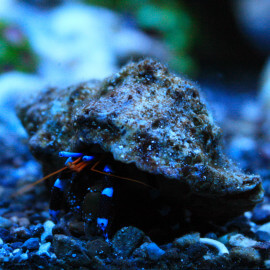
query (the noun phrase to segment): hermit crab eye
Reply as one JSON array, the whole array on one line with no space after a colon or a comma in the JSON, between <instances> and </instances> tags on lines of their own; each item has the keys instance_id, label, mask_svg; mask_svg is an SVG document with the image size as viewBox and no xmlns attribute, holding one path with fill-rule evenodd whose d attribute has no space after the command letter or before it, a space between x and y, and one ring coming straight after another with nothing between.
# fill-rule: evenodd
<instances>
[{"instance_id":1,"label":"hermit crab eye","mask_svg":"<svg viewBox=\"0 0 270 270\"><path fill-rule=\"evenodd\" d=\"M94 156L84 156L83 155L82 160L88 162L86 161L90 161L94 159Z\"/></svg>"},{"instance_id":2,"label":"hermit crab eye","mask_svg":"<svg viewBox=\"0 0 270 270\"><path fill-rule=\"evenodd\" d=\"M69 157L73 158L77 158L83 156L83 155L82 153L78 153L70 152L62 151L60 152L59 153L59 157L66 157L70 158Z\"/></svg>"}]
</instances>

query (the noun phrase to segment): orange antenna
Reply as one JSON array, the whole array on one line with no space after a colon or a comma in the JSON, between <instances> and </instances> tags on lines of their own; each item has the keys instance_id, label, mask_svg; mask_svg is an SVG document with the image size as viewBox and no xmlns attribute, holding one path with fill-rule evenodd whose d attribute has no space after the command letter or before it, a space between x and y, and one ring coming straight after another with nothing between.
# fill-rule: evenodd
<instances>
[{"instance_id":1,"label":"orange antenna","mask_svg":"<svg viewBox=\"0 0 270 270\"><path fill-rule=\"evenodd\" d=\"M153 187L145 183L138 180L136 180L131 178L123 177L109 173L108 173L101 171L95 169L95 168L100 162L101 161L97 161L90 169L90 170L101 174L106 175L117 178L124 180L125 180L137 183L145 186L149 188L153 188Z\"/></svg>"},{"instance_id":2,"label":"orange antenna","mask_svg":"<svg viewBox=\"0 0 270 270\"><path fill-rule=\"evenodd\" d=\"M15 193L11 196L13 197L24 194L25 193L31 190L32 188L40 183L41 183L52 176L61 172L68 168L67 166L66 166L62 168L42 178L36 181L35 182L25 186L20 189Z\"/></svg>"},{"instance_id":3,"label":"orange antenna","mask_svg":"<svg viewBox=\"0 0 270 270\"><path fill-rule=\"evenodd\" d=\"M69 168L70 168L71 165L75 165L79 162L81 158L79 158L74 161L74 162L68 164L68 166L66 166L44 177L36 181L35 182L25 186L20 189L11 196L13 197L24 194L25 193L29 191L37 185L43 182L47 179L53 176L54 175L59 173Z\"/></svg>"}]
</instances>

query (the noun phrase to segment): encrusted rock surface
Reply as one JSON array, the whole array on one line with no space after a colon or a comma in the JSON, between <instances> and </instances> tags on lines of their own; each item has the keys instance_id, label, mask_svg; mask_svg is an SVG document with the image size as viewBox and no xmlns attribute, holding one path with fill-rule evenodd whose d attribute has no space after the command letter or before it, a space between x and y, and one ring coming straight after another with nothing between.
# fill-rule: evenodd
<instances>
[{"instance_id":1,"label":"encrusted rock surface","mask_svg":"<svg viewBox=\"0 0 270 270\"><path fill-rule=\"evenodd\" d=\"M169 72L165 66L150 59L135 63L131 63L124 67L119 72L103 81L93 81L70 87L66 89L48 89L21 103L18 107L18 114L30 137L29 144L34 155L43 163L45 171L56 169L61 165L58 155L59 150L89 153L93 154L102 151L95 146L99 145L103 152L111 153L114 159L123 163L128 167L135 163L137 169L151 174L164 196L168 196L177 200L184 201L185 205L195 213L204 216L227 218L241 213L253 207L262 200L263 194L260 177L255 175L247 175L242 172L228 159L223 154L221 148L221 133L212 118L200 96L198 86L183 77L179 77Z\"/></svg>"}]
</instances>

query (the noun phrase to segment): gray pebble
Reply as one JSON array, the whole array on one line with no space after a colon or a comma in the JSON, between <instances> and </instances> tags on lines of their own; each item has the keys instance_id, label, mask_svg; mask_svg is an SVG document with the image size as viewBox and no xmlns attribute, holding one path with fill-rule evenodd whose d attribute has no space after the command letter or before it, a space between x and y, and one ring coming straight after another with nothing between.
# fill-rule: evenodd
<instances>
[{"instance_id":1,"label":"gray pebble","mask_svg":"<svg viewBox=\"0 0 270 270\"><path fill-rule=\"evenodd\" d=\"M11 243L10 246L13 250L15 250L21 247L22 247L23 243L24 242L13 242L15 243Z\"/></svg>"},{"instance_id":2,"label":"gray pebble","mask_svg":"<svg viewBox=\"0 0 270 270\"><path fill-rule=\"evenodd\" d=\"M198 233L192 233L194 234L189 234L185 235L182 237L176 239L173 244L177 247L180 248L184 248L196 243L199 242L200 238L200 234Z\"/></svg>"},{"instance_id":3,"label":"gray pebble","mask_svg":"<svg viewBox=\"0 0 270 270\"><path fill-rule=\"evenodd\" d=\"M39 249L39 239L37 238L31 238L27 240L26 240L22 247L24 251L25 250L35 250Z\"/></svg>"},{"instance_id":4,"label":"gray pebble","mask_svg":"<svg viewBox=\"0 0 270 270\"><path fill-rule=\"evenodd\" d=\"M253 265L259 265L260 263L261 258L259 252L253 248L249 247L247 248L239 247L235 247L230 250L230 257L234 260L240 260L244 263L250 264Z\"/></svg>"},{"instance_id":5,"label":"gray pebble","mask_svg":"<svg viewBox=\"0 0 270 270\"><path fill-rule=\"evenodd\" d=\"M126 257L130 255L141 243L143 239L144 236L144 232L134 227L130 226L131 227L125 227L118 231L115 235L112 240L112 246L115 251L116 252L121 256Z\"/></svg>"},{"instance_id":6,"label":"gray pebble","mask_svg":"<svg viewBox=\"0 0 270 270\"><path fill-rule=\"evenodd\" d=\"M43 232L44 232L44 228L42 224L39 224L35 225L30 226L30 228L29 228L32 235L32 236L36 237L40 237Z\"/></svg>"},{"instance_id":7,"label":"gray pebble","mask_svg":"<svg viewBox=\"0 0 270 270\"><path fill-rule=\"evenodd\" d=\"M92 257L96 256L103 257L108 257L111 251L111 248L109 244L105 241L101 239L95 239L97 240L90 241L87 243L87 247L88 255Z\"/></svg>"},{"instance_id":8,"label":"gray pebble","mask_svg":"<svg viewBox=\"0 0 270 270\"><path fill-rule=\"evenodd\" d=\"M269 233L270 235L270 222L264 224L258 228L258 231L264 231Z\"/></svg>"},{"instance_id":9,"label":"gray pebble","mask_svg":"<svg viewBox=\"0 0 270 270\"><path fill-rule=\"evenodd\" d=\"M11 235L9 231L9 230L2 228L0 228L0 238L5 242L12 242L14 239Z\"/></svg>"},{"instance_id":10,"label":"gray pebble","mask_svg":"<svg viewBox=\"0 0 270 270\"><path fill-rule=\"evenodd\" d=\"M13 224L10 220L0 216L0 228L5 228L6 229L10 228Z\"/></svg>"},{"instance_id":11,"label":"gray pebble","mask_svg":"<svg viewBox=\"0 0 270 270\"><path fill-rule=\"evenodd\" d=\"M270 241L270 233L267 233L269 232L259 230L259 232L258 230L255 234L257 240L260 241Z\"/></svg>"},{"instance_id":12,"label":"gray pebble","mask_svg":"<svg viewBox=\"0 0 270 270\"><path fill-rule=\"evenodd\" d=\"M186 253L192 261L195 260L195 261L204 256L209 250L209 249L205 244L197 242L191 245L187 248Z\"/></svg>"},{"instance_id":13,"label":"gray pebble","mask_svg":"<svg viewBox=\"0 0 270 270\"><path fill-rule=\"evenodd\" d=\"M217 240L218 238L216 234L212 232L207 233L204 237L207 238L208 238L212 239Z\"/></svg>"},{"instance_id":14,"label":"gray pebble","mask_svg":"<svg viewBox=\"0 0 270 270\"><path fill-rule=\"evenodd\" d=\"M258 224L262 224L270 221L270 211L268 209L264 209L258 208L259 209L255 209L252 216L251 220L256 223Z\"/></svg>"},{"instance_id":15,"label":"gray pebble","mask_svg":"<svg viewBox=\"0 0 270 270\"><path fill-rule=\"evenodd\" d=\"M165 254L165 251L160 248L154 243L147 243L146 247L145 248L148 255L150 259L156 261L164 254Z\"/></svg>"},{"instance_id":16,"label":"gray pebble","mask_svg":"<svg viewBox=\"0 0 270 270\"><path fill-rule=\"evenodd\" d=\"M30 238L31 237L31 233L30 232L27 228L23 227L19 227L17 228L12 228L12 234L17 238L25 240Z\"/></svg>"},{"instance_id":17,"label":"gray pebble","mask_svg":"<svg viewBox=\"0 0 270 270\"><path fill-rule=\"evenodd\" d=\"M53 243L54 251L57 257L63 259L66 263L70 264L75 267L87 265L89 264L90 260L88 256L86 256L86 251L83 246L82 242L69 236L63 235L56 235L58 234L54 235Z\"/></svg>"}]
</instances>

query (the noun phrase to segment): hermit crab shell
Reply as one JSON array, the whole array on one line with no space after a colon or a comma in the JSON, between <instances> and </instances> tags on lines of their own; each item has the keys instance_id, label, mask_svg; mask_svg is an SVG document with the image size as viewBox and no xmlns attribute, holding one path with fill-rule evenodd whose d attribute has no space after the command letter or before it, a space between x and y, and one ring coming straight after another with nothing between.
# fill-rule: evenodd
<instances>
[{"instance_id":1,"label":"hermit crab shell","mask_svg":"<svg viewBox=\"0 0 270 270\"><path fill-rule=\"evenodd\" d=\"M60 164L56 154L61 150L70 151L96 151L94 146L99 145L103 151L111 154L115 160L127 164L135 164L137 169L150 174L159 180L161 189L169 196L173 196L183 201L183 205L199 215L212 217L216 216L224 218L237 215L255 206L264 197L260 176L245 174L239 169L221 151L221 133L212 118L200 96L198 86L185 78L171 74L165 66L151 59L147 59L136 63L131 63L124 67L119 72L103 81L93 81L63 89L49 89L22 103L18 106L18 114L30 136L29 144L35 156L43 162L44 166L51 169Z\"/></svg>"}]
</instances>

